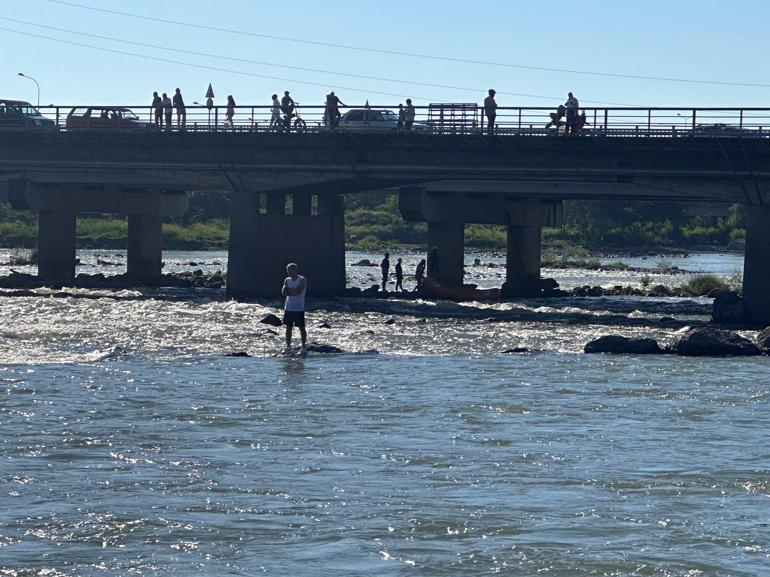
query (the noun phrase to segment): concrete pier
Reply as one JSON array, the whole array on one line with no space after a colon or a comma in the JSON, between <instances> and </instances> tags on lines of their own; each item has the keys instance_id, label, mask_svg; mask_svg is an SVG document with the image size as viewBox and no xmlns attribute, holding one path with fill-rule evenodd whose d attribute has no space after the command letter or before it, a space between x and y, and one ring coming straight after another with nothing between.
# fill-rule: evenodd
<instances>
[{"instance_id":1,"label":"concrete pier","mask_svg":"<svg viewBox=\"0 0 770 577\"><path fill-rule=\"evenodd\" d=\"M127 273L137 282L149 285L158 285L161 279L162 267L162 220L161 215L133 214L128 216Z\"/></svg>"},{"instance_id":2,"label":"concrete pier","mask_svg":"<svg viewBox=\"0 0 770 577\"><path fill-rule=\"evenodd\" d=\"M435 246L437 250L438 258L438 269L433 275L439 282L447 286L462 286L464 278L464 223L450 222L438 222L428 221L428 246L429 274L433 273L430 269L431 252Z\"/></svg>"},{"instance_id":3,"label":"concrete pier","mask_svg":"<svg viewBox=\"0 0 770 577\"><path fill-rule=\"evenodd\" d=\"M743 296L748 315L748 320L760 324L770 325L770 206L760 205L749 206L744 261Z\"/></svg>"},{"instance_id":4,"label":"concrete pier","mask_svg":"<svg viewBox=\"0 0 770 577\"><path fill-rule=\"evenodd\" d=\"M508 223L507 230L506 280L502 288L503 296L526 296L538 294L541 264L541 226L524 226L512 225Z\"/></svg>"},{"instance_id":5,"label":"concrete pier","mask_svg":"<svg viewBox=\"0 0 770 577\"><path fill-rule=\"evenodd\" d=\"M38 223L38 277L48 282L63 284L71 282L75 276L75 249L76 227L76 213L68 211L40 211Z\"/></svg>"},{"instance_id":6,"label":"concrete pier","mask_svg":"<svg viewBox=\"0 0 770 577\"><path fill-rule=\"evenodd\" d=\"M296 262L300 268L300 273L308 278L308 294L312 296L338 296L344 292L346 280L345 273L344 216L339 195L318 195L319 215L311 215L312 196L295 193L293 199L293 214L285 214L284 203L277 201L278 194L268 193L267 214L258 214L258 194L234 193L231 216L230 245L227 288L229 297L237 299L280 298L281 284L286 275L285 268L289 262Z\"/></svg>"}]
</instances>

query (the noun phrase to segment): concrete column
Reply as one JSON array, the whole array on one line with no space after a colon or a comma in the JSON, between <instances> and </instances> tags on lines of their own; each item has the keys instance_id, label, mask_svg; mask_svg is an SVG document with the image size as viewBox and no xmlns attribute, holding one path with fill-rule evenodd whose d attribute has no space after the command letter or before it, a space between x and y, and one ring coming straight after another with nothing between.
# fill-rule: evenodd
<instances>
[{"instance_id":1,"label":"concrete column","mask_svg":"<svg viewBox=\"0 0 770 577\"><path fill-rule=\"evenodd\" d=\"M429 262L432 249L436 247L438 255L438 270L434 275L439 282L447 286L462 286L464 279L464 224L453 222L436 222L428 221L428 248Z\"/></svg>"},{"instance_id":2,"label":"concrete column","mask_svg":"<svg viewBox=\"0 0 770 577\"><path fill-rule=\"evenodd\" d=\"M38 251L38 278L57 283L68 283L73 281L75 276L75 256L76 216L75 212L45 211L39 211Z\"/></svg>"},{"instance_id":3,"label":"concrete column","mask_svg":"<svg viewBox=\"0 0 770 577\"><path fill-rule=\"evenodd\" d=\"M318 214L321 215L338 216L344 214L344 205L341 196L337 194L318 194Z\"/></svg>"},{"instance_id":4,"label":"concrete column","mask_svg":"<svg viewBox=\"0 0 770 577\"><path fill-rule=\"evenodd\" d=\"M538 294L539 290L538 282L540 278L541 258L541 226L515 226L508 223L507 232L506 280L502 290L505 296L528 296Z\"/></svg>"},{"instance_id":5,"label":"concrete column","mask_svg":"<svg viewBox=\"0 0 770 577\"><path fill-rule=\"evenodd\" d=\"M747 311L748 321L760 324L770 325L770 206L749 206L744 261L743 296Z\"/></svg>"},{"instance_id":6,"label":"concrete column","mask_svg":"<svg viewBox=\"0 0 770 577\"><path fill-rule=\"evenodd\" d=\"M286 197L285 193L277 192L268 192L266 195L266 209L268 215L284 215L286 211Z\"/></svg>"},{"instance_id":7,"label":"concrete column","mask_svg":"<svg viewBox=\"0 0 770 577\"><path fill-rule=\"evenodd\" d=\"M293 194L293 215L311 215L311 205L312 207L311 195L309 192L298 192Z\"/></svg>"},{"instance_id":8,"label":"concrete column","mask_svg":"<svg viewBox=\"0 0 770 577\"><path fill-rule=\"evenodd\" d=\"M127 273L133 279L142 283L154 285L160 283L162 270L162 217L158 215L133 214L128 216L128 239L127 262Z\"/></svg>"},{"instance_id":9,"label":"concrete column","mask_svg":"<svg viewBox=\"0 0 770 577\"><path fill-rule=\"evenodd\" d=\"M252 296L251 288L255 286L259 280L257 266L259 247L256 236L259 215L260 201L260 194L240 191L231 193L230 226L227 281L226 285L228 298L247 298Z\"/></svg>"}]
</instances>

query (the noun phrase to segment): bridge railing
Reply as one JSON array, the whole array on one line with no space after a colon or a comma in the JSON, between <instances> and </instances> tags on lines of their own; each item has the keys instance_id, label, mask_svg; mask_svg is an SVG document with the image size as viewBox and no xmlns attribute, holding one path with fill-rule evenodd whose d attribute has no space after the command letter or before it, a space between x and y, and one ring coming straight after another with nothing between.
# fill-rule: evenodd
<instances>
[{"instance_id":1,"label":"bridge railing","mask_svg":"<svg viewBox=\"0 0 770 577\"><path fill-rule=\"evenodd\" d=\"M287 130L283 113L277 120L270 105L242 105L235 108L232 119L228 118L226 106L207 107L196 105L186 107L186 117L183 123L173 109L171 126L166 125L165 114L158 123L152 106L63 106L41 106L38 110L60 130L73 131L129 130L134 131L163 130L197 132L319 132L331 130L324 105L298 105ZM674 137L697 136L720 137L770 137L770 108L682 108L583 107L575 135L618 137ZM483 107L473 103L436 103L415 108L415 121L412 132L424 134L461 134L470 135L487 133L489 126ZM493 133L498 135L541 136L563 135L567 133L567 117L557 115L557 109L550 107L511 107L499 106ZM395 132L399 130L397 125L398 105L364 105L341 107L341 113L356 109L393 112L385 122L357 123L353 126L338 126L340 130ZM0 114L0 131L7 128L40 129L39 125L28 118L16 123L4 121Z\"/></svg>"}]
</instances>

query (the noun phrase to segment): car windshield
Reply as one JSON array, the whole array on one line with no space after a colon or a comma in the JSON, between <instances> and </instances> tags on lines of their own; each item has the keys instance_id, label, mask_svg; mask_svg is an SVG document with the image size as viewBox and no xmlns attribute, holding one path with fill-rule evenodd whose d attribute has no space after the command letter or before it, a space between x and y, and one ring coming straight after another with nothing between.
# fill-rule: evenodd
<instances>
[{"instance_id":1,"label":"car windshield","mask_svg":"<svg viewBox=\"0 0 770 577\"><path fill-rule=\"evenodd\" d=\"M397 121L398 119L397 115L392 111L388 110L387 111L383 111L383 113L388 121Z\"/></svg>"},{"instance_id":2,"label":"car windshield","mask_svg":"<svg viewBox=\"0 0 770 577\"><path fill-rule=\"evenodd\" d=\"M39 111L34 107L30 105L22 105L21 107L21 111L23 115L30 116L39 116L41 115Z\"/></svg>"},{"instance_id":3,"label":"car windshield","mask_svg":"<svg viewBox=\"0 0 770 577\"><path fill-rule=\"evenodd\" d=\"M123 119L134 120L138 120L138 116L130 110L128 109L122 109L117 112L122 116Z\"/></svg>"},{"instance_id":4,"label":"car windshield","mask_svg":"<svg viewBox=\"0 0 770 577\"><path fill-rule=\"evenodd\" d=\"M32 105L22 102L0 102L0 112L5 113L21 114L27 116L40 116L40 114Z\"/></svg>"}]
</instances>

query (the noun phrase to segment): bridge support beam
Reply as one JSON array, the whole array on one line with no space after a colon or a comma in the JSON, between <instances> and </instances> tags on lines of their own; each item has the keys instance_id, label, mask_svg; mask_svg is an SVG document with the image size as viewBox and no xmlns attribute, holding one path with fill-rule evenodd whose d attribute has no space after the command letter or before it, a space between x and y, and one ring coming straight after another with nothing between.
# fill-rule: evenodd
<instances>
[{"instance_id":1,"label":"bridge support beam","mask_svg":"<svg viewBox=\"0 0 770 577\"><path fill-rule=\"evenodd\" d=\"M75 212L51 211L39 211L38 224L38 277L43 280L59 284L64 284L72 282L75 276L75 256L76 216Z\"/></svg>"},{"instance_id":2,"label":"bridge support beam","mask_svg":"<svg viewBox=\"0 0 770 577\"><path fill-rule=\"evenodd\" d=\"M232 195L231 220L227 291L229 297L237 299L280 298L281 283L286 276L285 267L290 261L299 264L300 273L308 278L308 295L313 296L338 296L344 293L345 286L344 217L341 200L338 195L318 196L319 215L305 214L308 203L300 199L299 210L290 215L284 214L278 203L272 204L268 193L268 214L259 214L258 194L241 192Z\"/></svg>"},{"instance_id":3,"label":"bridge support beam","mask_svg":"<svg viewBox=\"0 0 770 577\"><path fill-rule=\"evenodd\" d=\"M462 286L464 279L464 223L456 222L428 221L428 275L433 277L441 283L447 286ZM432 265L434 260L438 260L438 266ZM439 258L433 258L435 253Z\"/></svg>"},{"instance_id":4,"label":"bridge support beam","mask_svg":"<svg viewBox=\"0 0 770 577\"><path fill-rule=\"evenodd\" d=\"M160 283L162 272L162 219L160 215L144 214L130 214L128 220L127 275L137 282L149 285L156 285Z\"/></svg>"},{"instance_id":5,"label":"bridge support beam","mask_svg":"<svg viewBox=\"0 0 770 577\"><path fill-rule=\"evenodd\" d=\"M541 263L541 226L519 226L508 223L507 231L506 280L502 288L502 295L507 296L533 296L538 294L540 290L539 286Z\"/></svg>"},{"instance_id":6,"label":"bridge support beam","mask_svg":"<svg viewBox=\"0 0 770 577\"><path fill-rule=\"evenodd\" d=\"M770 325L770 206L749 206L746 234L746 242L744 260L743 297L747 310L748 320L753 323Z\"/></svg>"}]
</instances>

